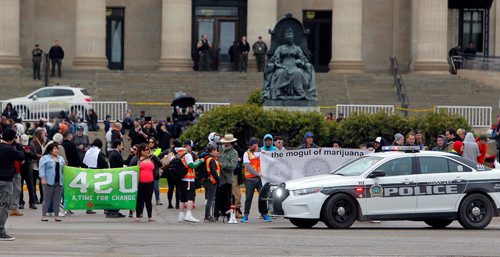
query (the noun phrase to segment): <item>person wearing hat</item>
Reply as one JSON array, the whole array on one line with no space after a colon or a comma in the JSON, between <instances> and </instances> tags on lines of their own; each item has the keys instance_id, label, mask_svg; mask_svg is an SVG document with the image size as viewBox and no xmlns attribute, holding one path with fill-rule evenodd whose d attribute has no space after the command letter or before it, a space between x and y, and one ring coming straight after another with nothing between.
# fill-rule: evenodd
<instances>
[{"instance_id":1,"label":"person wearing hat","mask_svg":"<svg viewBox=\"0 0 500 257\"><path fill-rule=\"evenodd\" d=\"M245 204L244 215L240 222L246 223L250 221L248 218L250 211L255 190L260 191L262 187L262 184L260 176L261 169L260 162L260 150L258 146L259 141L257 138L251 137L248 143L248 151L244 153L243 158L244 169L245 177L245 197ZM271 217L266 213L261 213L262 218L266 222L271 222Z\"/></svg>"},{"instance_id":2,"label":"person wearing hat","mask_svg":"<svg viewBox=\"0 0 500 257\"><path fill-rule=\"evenodd\" d=\"M89 148L90 144L89 136L84 134L84 128L82 125L78 125L77 130L77 132L73 139L73 142L77 148L78 152L78 156L82 161L84 157L86 152Z\"/></svg>"},{"instance_id":3,"label":"person wearing hat","mask_svg":"<svg viewBox=\"0 0 500 257\"><path fill-rule=\"evenodd\" d=\"M233 174L238 165L239 158L237 153L232 144L238 140L231 134L225 134L223 138L219 140L222 144L219 158L219 162L221 166L221 177L220 186L218 189L216 200L216 218L220 215L225 215L231 204L231 195L234 195L235 205L237 209L236 214L237 219L242 217L241 210L241 192L237 177Z\"/></svg>"},{"instance_id":4,"label":"person wearing hat","mask_svg":"<svg viewBox=\"0 0 500 257\"><path fill-rule=\"evenodd\" d=\"M24 160L24 154L20 145L16 143L16 132L11 129L5 129L2 134L2 139L0 143L0 215L0 241L10 241L15 240L15 237L11 236L6 233L5 226L8 216L12 200L13 190L13 180L16 173L14 161L20 162Z\"/></svg>"},{"instance_id":5,"label":"person wearing hat","mask_svg":"<svg viewBox=\"0 0 500 257\"><path fill-rule=\"evenodd\" d=\"M448 142L446 136L441 134L442 135L437 136L437 146L432 149L432 151L436 151L447 152L447 148Z\"/></svg>"},{"instance_id":6,"label":"person wearing hat","mask_svg":"<svg viewBox=\"0 0 500 257\"><path fill-rule=\"evenodd\" d=\"M34 144L30 143L28 135L25 134L21 136L21 143L25 156L24 161L21 166L21 189L22 189L25 182L28 190L29 198L29 209L38 209L35 205L35 190L33 182L33 175L32 164L33 160L37 158L36 152ZM23 209L25 203L23 194L23 190L20 189L19 209Z\"/></svg>"},{"instance_id":7,"label":"person wearing hat","mask_svg":"<svg viewBox=\"0 0 500 257\"><path fill-rule=\"evenodd\" d=\"M183 157L181 158L183 165L188 169L187 173L181 181L180 188L180 204L178 220L180 222L186 221L196 223L200 220L193 217L192 212L196 195L195 194L195 187L196 189L195 180L196 176L195 169L202 164L204 160L200 159L194 162L195 157L192 151L192 147L194 147L194 144L192 140L186 139L181 148L176 149L177 153ZM185 213L185 208L188 210Z\"/></svg>"},{"instance_id":8,"label":"person wearing hat","mask_svg":"<svg viewBox=\"0 0 500 257\"><path fill-rule=\"evenodd\" d=\"M394 137L395 138L393 142L392 146L403 146L404 144L404 136L400 133L396 133Z\"/></svg>"},{"instance_id":9,"label":"person wearing hat","mask_svg":"<svg viewBox=\"0 0 500 257\"><path fill-rule=\"evenodd\" d=\"M314 143L314 134L310 131L304 134L304 144L301 145L297 148L300 149L314 148L318 148L319 147L315 144Z\"/></svg>"}]
</instances>

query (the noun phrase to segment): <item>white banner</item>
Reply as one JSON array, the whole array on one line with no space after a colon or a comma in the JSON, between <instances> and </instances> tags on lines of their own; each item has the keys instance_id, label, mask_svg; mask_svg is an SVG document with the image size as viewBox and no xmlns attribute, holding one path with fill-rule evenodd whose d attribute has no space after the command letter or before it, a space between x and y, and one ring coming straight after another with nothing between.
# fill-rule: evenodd
<instances>
[{"instance_id":1,"label":"white banner","mask_svg":"<svg viewBox=\"0 0 500 257\"><path fill-rule=\"evenodd\" d=\"M309 149L294 150L277 152L261 152L261 175L263 184L270 182L274 184L278 184L289 180L317 175L327 174L348 162L371 152L370 151L357 149L319 148L311 148Z\"/></svg>"}]
</instances>

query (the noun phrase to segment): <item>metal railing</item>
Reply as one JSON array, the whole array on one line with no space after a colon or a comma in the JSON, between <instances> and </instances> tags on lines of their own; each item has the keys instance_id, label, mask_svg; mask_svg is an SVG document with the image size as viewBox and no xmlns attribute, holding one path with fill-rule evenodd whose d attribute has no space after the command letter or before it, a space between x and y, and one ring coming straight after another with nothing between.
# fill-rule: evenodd
<instances>
[{"instance_id":1,"label":"metal railing","mask_svg":"<svg viewBox=\"0 0 500 257\"><path fill-rule=\"evenodd\" d=\"M49 119L50 108L49 103L45 102L25 101L18 101L14 102L6 101L1 101L1 110L4 110L8 103L11 103L13 107L18 113L18 117L17 118L23 121L37 121L43 118Z\"/></svg>"},{"instance_id":2,"label":"metal railing","mask_svg":"<svg viewBox=\"0 0 500 257\"><path fill-rule=\"evenodd\" d=\"M372 113L385 112L390 114L394 114L395 107L392 105L358 105L352 104L354 105L347 105L340 104L336 105L336 117L339 117L339 114L343 114L346 119L349 115L356 113Z\"/></svg>"},{"instance_id":3,"label":"metal railing","mask_svg":"<svg viewBox=\"0 0 500 257\"><path fill-rule=\"evenodd\" d=\"M458 114L466 119L471 126L477 128L489 128L492 123L492 107L488 106L435 106L434 111L436 113Z\"/></svg>"},{"instance_id":4,"label":"metal railing","mask_svg":"<svg viewBox=\"0 0 500 257\"><path fill-rule=\"evenodd\" d=\"M204 111L208 111L217 107L222 106L228 106L231 104L229 103L218 103L202 102L198 102L194 105L197 106L202 106Z\"/></svg>"},{"instance_id":5,"label":"metal railing","mask_svg":"<svg viewBox=\"0 0 500 257\"><path fill-rule=\"evenodd\" d=\"M408 109L409 105L409 101L404 82L402 75L399 69L399 65L396 57L394 55L393 57L389 57L391 64L391 72L393 76L394 84L396 88L397 92L398 99L401 103L401 108L404 109ZM404 115L407 116L409 112L405 111L404 110Z\"/></svg>"},{"instance_id":6,"label":"metal railing","mask_svg":"<svg viewBox=\"0 0 500 257\"><path fill-rule=\"evenodd\" d=\"M98 117L98 121L100 122L104 121L106 116L109 115L112 121L116 121L117 120L122 121L125 114L128 108L127 102L123 101L94 101L89 103L74 103L70 106L69 110L73 110L77 111L78 117L82 117L85 122L87 117L86 113L90 108L94 110Z\"/></svg>"},{"instance_id":7,"label":"metal railing","mask_svg":"<svg viewBox=\"0 0 500 257\"><path fill-rule=\"evenodd\" d=\"M128 106L127 102L93 101L95 102L75 102L71 103L61 102L50 102L28 101L17 101L11 102L14 108L18 113L18 118L24 121L33 122L44 118L48 119L59 115L62 110L69 115L73 111L77 111L77 116L86 121L87 116L86 114L89 109L93 109L98 116L99 123L100 122L104 121L106 115L110 115L113 120L122 120L127 110ZM1 110L4 110L9 101L1 101Z\"/></svg>"}]
</instances>

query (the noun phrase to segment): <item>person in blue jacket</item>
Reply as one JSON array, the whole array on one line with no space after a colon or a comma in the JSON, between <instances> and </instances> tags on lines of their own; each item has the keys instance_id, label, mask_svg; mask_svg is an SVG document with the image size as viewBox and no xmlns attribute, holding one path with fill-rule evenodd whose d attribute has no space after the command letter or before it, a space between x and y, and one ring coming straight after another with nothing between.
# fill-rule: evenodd
<instances>
[{"instance_id":1,"label":"person in blue jacket","mask_svg":"<svg viewBox=\"0 0 500 257\"><path fill-rule=\"evenodd\" d=\"M272 135L270 134L266 134L263 139L263 146L261 148L262 151L280 151L274 145L274 140Z\"/></svg>"}]
</instances>

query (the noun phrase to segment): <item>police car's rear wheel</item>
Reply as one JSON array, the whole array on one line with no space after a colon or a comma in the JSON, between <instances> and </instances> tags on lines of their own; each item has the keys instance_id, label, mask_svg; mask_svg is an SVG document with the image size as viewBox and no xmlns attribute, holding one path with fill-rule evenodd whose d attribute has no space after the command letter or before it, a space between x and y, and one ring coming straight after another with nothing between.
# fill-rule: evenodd
<instances>
[{"instance_id":1,"label":"police car's rear wheel","mask_svg":"<svg viewBox=\"0 0 500 257\"><path fill-rule=\"evenodd\" d=\"M355 221L357 217L357 206L354 201L351 197L344 194L337 194L327 200L325 207L323 209L323 220L329 228L349 228Z\"/></svg>"},{"instance_id":2,"label":"police car's rear wheel","mask_svg":"<svg viewBox=\"0 0 500 257\"><path fill-rule=\"evenodd\" d=\"M454 220L438 219L436 220L429 220L425 221L426 224L434 228L441 229L446 227L452 223L453 221Z\"/></svg>"},{"instance_id":3,"label":"police car's rear wheel","mask_svg":"<svg viewBox=\"0 0 500 257\"><path fill-rule=\"evenodd\" d=\"M299 228L310 228L314 226L318 223L318 220L312 219L303 219L291 218L290 221L292 224Z\"/></svg>"},{"instance_id":4,"label":"police car's rear wheel","mask_svg":"<svg viewBox=\"0 0 500 257\"><path fill-rule=\"evenodd\" d=\"M489 225L493 216L493 207L490 200L486 196L479 194L473 194L466 197L462 202L459 208L458 216L458 220L461 225L465 228L470 229L482 229Z\"/></svg>"}]
</instances>

